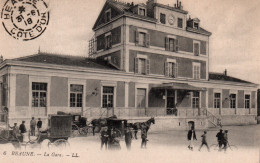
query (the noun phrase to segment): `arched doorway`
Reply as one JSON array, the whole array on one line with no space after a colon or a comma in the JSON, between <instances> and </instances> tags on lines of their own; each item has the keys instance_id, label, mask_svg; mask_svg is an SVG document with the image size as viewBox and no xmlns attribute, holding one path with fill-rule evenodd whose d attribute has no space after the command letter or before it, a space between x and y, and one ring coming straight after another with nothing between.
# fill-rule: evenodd
<instances>
[{"instance_id":1,"label":"arched doorway","mask_svg":"<svg viewBox=\"0 0 260 163\"><path fill-rule=\"evenodd\" d=\"M195 129L195 122L193 121L189 121L188 124L189 129L193 129L191 128Z\"/></svg>"}]
</instances>

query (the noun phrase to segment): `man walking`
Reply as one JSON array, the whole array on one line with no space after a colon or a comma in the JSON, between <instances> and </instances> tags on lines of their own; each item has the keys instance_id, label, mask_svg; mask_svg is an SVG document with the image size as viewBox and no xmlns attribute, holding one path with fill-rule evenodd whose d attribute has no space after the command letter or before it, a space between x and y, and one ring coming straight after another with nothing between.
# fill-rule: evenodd
<instances>
[{"instance_id":1,"label":"man walking","mask_svg":"<svg viewBox=\"0 0 260 163\"><path fill-rule=\"evenodd\" d=\"M147 142L148 141L147 137L147 133L145 128L144 127L141 131L141 136L142 140L141 144L141 148L146 148Z\"/></svg>"},{"instance_id":2,"label":"man walking","mask_svg":"<svg viewBox=\"0 0 260 163\"><path fill-rule=\"evenodd\" d=\"M127 149L127 150L131 150L131 146L132 138L133 138L132 133L129 127L129 126L126 127L125 136L125 141Z\"/></svg>"},{"instance_id":3,"label":"man walking","mask_svg":"<svg viewBox=\"0 0 260 163\"><path fill-rule=\"evenodd\" d=\"M193 141L196 140L197 140L195 131L193 127L188 131L187 139L188 137L189 144L188 148L193 151L194 146L193 145Z\"/></svg>"},{"instance_id":4,"label":"man walking","mask_svg":"<svg viewBox=\"0 0 260 163\"><path fill-rule=\"evenodd\" d=\"M206 137L207 131L204 131L204 134L200 137L202 137L202 143L199 149L199 152L204 144L207 148L209 153L210 150L208 146L207 140Z\"/></svg>"},{"instance_id":5,"label":"man walking","mask_svg":"<svg viewBox=\"0 0 260 163\"><path fill-rule=\"evenodd\" d=\"M220 152L223 144L223 138L224 136L222 131L223 131L221 128L220 131L216 134L218 135L216 135L219 147L219 150Z\"/></svg>"},{"instance_id":6,"label":"man walking","mask_svg":"<svg viewBox=\"0 0 260 163\"><path fill-rule=\"evenodd\" d=\"M226 152L227 147L228 143L228 130L225 130L224 134L223 135L223 139L224 151Z\"/></svg>"},{"instance_id":7,"label":"man walking","mask_svg":"<svg viewBox=\"0 0 260 163\"><path fill-rule=\"evenodd\" d=\"M101 131L100 139L101 137L101 151L103 148L104 143L105 145L105 149L107 149L108 141L108 137L109 137L107 129L107 127L103 127L105 128Z\"/></svg>"},{"instance_id":8,"label":"man walking","mask_svg":"<svg viewBox=\"0 0 260 163\"><path fill-rule=\"evenodd\" d=\"M42 127L42 123L41 118L38 118L37 126L38 134L39 132Z\"/></svg>"},{"instance_id":9,"label":"man walking","mask_svg":"<svg viewBox=\"0 0 260 163\"><path fill-rule=\"evenodd\" d=\"M22 124L20 124L19 129L22 137L22 141L20 142L23 142L24 136L24 135L26 132L25 121L22 121Z\"/></svg>"},{"instance_id":10,"label":"man walking","mask_svg":"<svg viewBox=\"0 0 260 163\"><path fill-rule=\"evenodd\" d=\"M31 136L35 136L35 132L36 122L33 116L30 122L30 124Z\"/></svg>"}]
</instances>

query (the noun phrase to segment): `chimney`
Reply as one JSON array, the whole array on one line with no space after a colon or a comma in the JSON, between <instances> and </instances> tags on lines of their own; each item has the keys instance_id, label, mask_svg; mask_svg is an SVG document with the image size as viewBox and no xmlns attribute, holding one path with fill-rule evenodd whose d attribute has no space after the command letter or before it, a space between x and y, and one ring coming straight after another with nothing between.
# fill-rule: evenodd
<instances>
[{"instance_id":1,"label":"chimney","mask_svg":"<svg viewBox=\"0 0 260 163\"><path fill-rule=\"evenodd\" d=\"M0 59L0 63L4 62L3 61L3 56L1 54Z\"/></svg>"},{"instance_id":2,"label":"chimney","mask_svg":"<svg viewBox=\"0 0 260 163\"><path fill-rule=\"evenodd\" d=\"M224 74L226 77L227 75L227 69L225 69Z\"/></svg>"}]
</instances>

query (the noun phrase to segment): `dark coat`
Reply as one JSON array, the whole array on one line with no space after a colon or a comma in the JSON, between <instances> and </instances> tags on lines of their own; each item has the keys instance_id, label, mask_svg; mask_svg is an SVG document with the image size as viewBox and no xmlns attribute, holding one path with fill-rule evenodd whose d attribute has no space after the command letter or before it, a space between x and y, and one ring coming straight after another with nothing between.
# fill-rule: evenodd
<instances>
[{"instance_id":1,"label":"dark coat","mask_svg":"<svg viewBox=\"0 0 260 163\"><path fill-rule=\"evenodd\" d=\"M224 133L220 132L218 132L216 136L218 140L219 141L223 141L224 135Z\"/></svg>"},{"instance_id":2,"label":"dark coat","mask_svg":"<svg viewBox=\"0 0 260 163\"><path fill-rule=\"evenodd\" d=\"M108 132L103 130L101 133L101 140L105 142L109 141L108 140L108 136L109 138Z\"/></svg>"},{"instance_id":3,"label":"dark coat","mask_svg":"<svg viewBox=\"0 0 260 163\"><path fill-rule=\"evenodd\" d=\"M37 128L42 128L42 121L41 120L37 122Z\"/></svg>"},{"instance_id":4,"label":"dark coat","mask_svg":"<svg viewBox=\"0 0 260 163\"><path fill-rule=\"evenodd\" d=\"M132 133L130 130L126 130L125 135L125 142L131 142L132 140L132 136L133 138Z\"/></svg>"},{"instance_id":5,"label":"dark coat","mask_svg":"<svg viewBox=\"0 0 260 163\"><path fill-rule=\"evenodd\" d=\"M193 139L196 140L197 140L195 131L193 130L189 130L188 133L187 137L189 141L190 140L192 139L192 132L193 134Z\"/></svg>"},{"instance_id":6,"label":"dark coat","mask_svg":"<svg viewBox=\"0 0 260 163\"><path fill-rule=\"evenodd\" d=\"M22 133L26 133L26 128L24 124L21 124L19 128L20 132Z\"/></svg>"}]
</instances>

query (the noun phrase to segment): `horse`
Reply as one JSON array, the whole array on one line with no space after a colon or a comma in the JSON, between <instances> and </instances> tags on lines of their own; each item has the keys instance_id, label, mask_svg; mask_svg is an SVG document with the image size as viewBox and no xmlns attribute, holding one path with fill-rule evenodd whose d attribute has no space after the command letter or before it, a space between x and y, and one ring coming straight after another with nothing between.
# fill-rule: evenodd
<instances>
[{"instance_id":1,"label":"horse","mask_svg":"<svg viewBox=\"0 0 260 163\"><path fill-rule=\"evenodd\" d=\"M103 118L93 119L91 122L93 132L93 136L95 136L95 128L97 127L101 128L102 127L106 127L107 125L107 119L111 119L112 118L117 119L117 118L114 114L114 116L106 118Z\"/></svg>"},{"instance_id":2,"label":"horse","mask_svg":"<svg viewBox=\"0 0 260 163\"><path fill-rule=\"evenodd\" d=\"M142 130L140 129L144 129L146 130L146 134L150 128L151 123L152 124L155 124L155 120L154 117L151 117L150 119L145 122L139 122L133 123L129 123L129 126L133 128L134 130L135 135L135 139L137 139L137 133L139 129Z\"/></svg>"}]
</instances>

